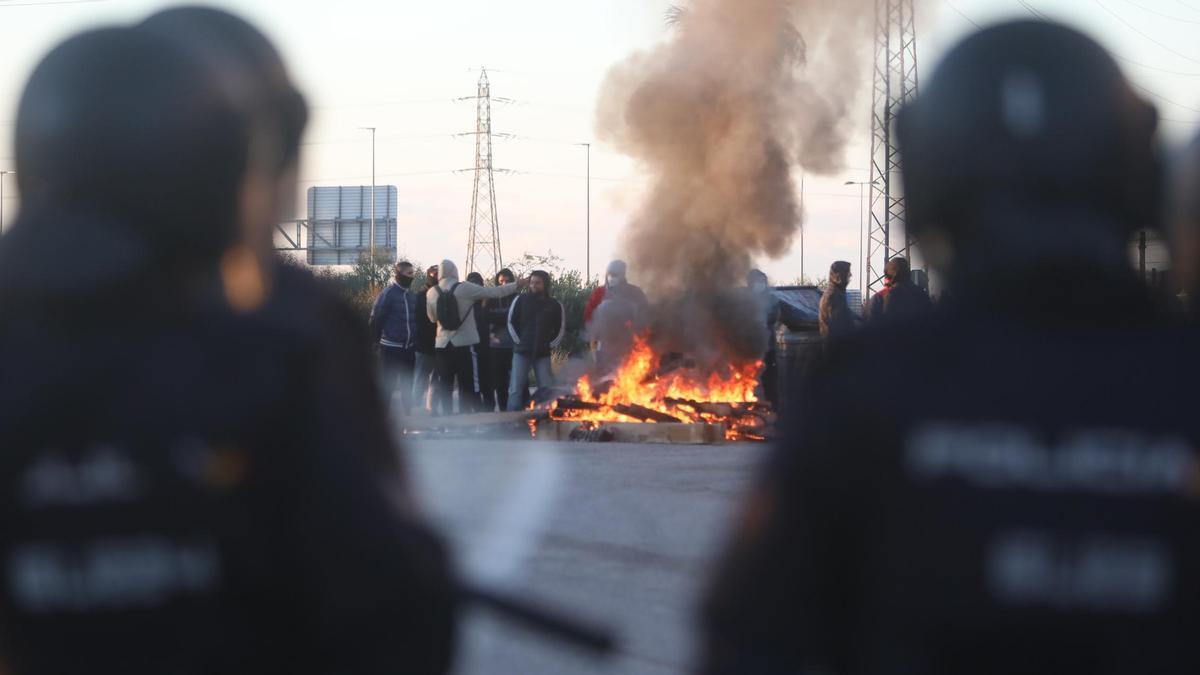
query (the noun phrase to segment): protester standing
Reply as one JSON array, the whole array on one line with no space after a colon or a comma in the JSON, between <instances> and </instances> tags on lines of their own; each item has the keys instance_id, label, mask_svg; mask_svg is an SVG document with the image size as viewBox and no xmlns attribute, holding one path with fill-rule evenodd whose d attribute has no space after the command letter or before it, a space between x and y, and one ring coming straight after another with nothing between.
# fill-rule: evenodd
<instances>
[{"instance_id":1,"label":"protester standing","mask_svg":"<svg viewBox=\"0 0 1200 675\"><path fill-rule=\"evenodd\" d=\"M460 282L456 265L451 260L443 260L439 269L438 284L427 292L427 317L437 324L436 347L436 369L440 378L435 396L440 396L443 414L449 414L453 409L453 389L456 381L459 393L459 413L478 410L481 405L476 397L479 387L477 348L481 340L474 317L477 302L486 299L499 299L513 295L529 284L523 279L511 284L490 288L468 282Z\"/></svg>"},{"instance_id":2,"label":"protester standing","mask_svg":"<svg viewBox=\"0 0 1200 675\"><path fill-rule=\"evenodd\" d=\"M548 272L537 270L531 273L528 282L529 290L515 299L510 307L508 325L514 344L514 355L508 397L508 411L522 410L527 405L529 373L533 368L539 389L554 386L552 352L561 342L565 334L565 313L560 302L551 296L551 278Z\"/></svg>"},{"instance_id":3,"label":"protester standing","mask_svg":"<svg viewBox=\"0 0 1200 675\"><path fill-rule=\"evenodd\" d=\"M885 266L885 289L872 297L867 319L873 324L886 320L893 320L920 315L932 310L932 303L927 293L913 282L909 262L905 257L897 256L890 259Z\"/></svg>"},{"instance_id":4,"label":"protester standing","mask_svg":"<svg viewBox=\"0 0 1200 675\"><path fill-rule=\"evenodd\" d=\"M627 265L623 260L613 260L607 267L605 284L593 290L585 307L584 314L585 329L594 351L597 370L603 373L615 369L631 348L634 334L644 319L648 305L647 297L641 288L630 283L627 278Z\"/></svg>"},{"instance_id":5,"label":"protester standing","mask_svg":"<svg viewBox=\"0 0 1200 675\"><path fill-rule=\"evenodd\" d=\"M621 260L614 260L607 266L605 284L594 289L590 295L584 310L584 321L585 327L591 324L597 309L607 300L621 299L630 302L638 312L643 311L648 305L647 297L641 288L628 282L627 274L627 264Z\"/></svg>"},{"instance_id":6,"label":"protester standing","mask_svg":"<svg viewBox=\"0 0 1200 675\"><path fill-rule=\"evenodd\" d=\"M490 325L487 314L487 304L491 299L482 299L476 302L472 318L475 322L480 341L476 348L477 364L477 376L476 380L477 390L472 398L480 401L479 411L494 412L496 401L492 379L493 366L490 333ZM485 286L483 276L477 272L472 272L467 275L467 281L481 286Z\"/></svg>"},{"instance_id":7,"label":"protester standing","mask_svg":"<svg viewBox=\"0 0 1200 675\"><path fill-rule=\"evenodd\" d=\"M821 298L819 308L819 328L821 336L828 340L839 339L848 335L855 329L856 317L850 309L847 301L846 290L851 278L851 263L844 261L836 261L831 265L828 281L828 286Z\"/></svg>"},{"instance_id":8,"label":"protester standing","mask_svg":"<svg viewBox=\"0 0 1200 675\"><path fill-rule=\"evenodd\" d=\"M394 279L378 296L373 307L369 323L370 335L379 348L380 363L384 379L384 391L388 402L398 390L401 400L401 407L405 416L409 413L413 404L412 399L417 336L417 303L419 294L410 291L415 275L415 268L410 262L404 261L396 263L393 272Z\"/></svg>"},{"instance_id":9,"label":"protester standing","mask_svg":"<svg viewBox=\"0 0 1200 675\"><path fill-rule=\"evenodd\" d=\"M511 378L513 355L513 340L508 328L508 310L515 297L511 296L498 300L486 300L485 304L488 320L488 334L491 347L492 373L492 384L494 391L494 398L500 411L506 411L508 407L508 390ZM494 286L501 286L515 282L515 275L509 268L499 270L494 280Z\"/></svg>"}]
</instances>

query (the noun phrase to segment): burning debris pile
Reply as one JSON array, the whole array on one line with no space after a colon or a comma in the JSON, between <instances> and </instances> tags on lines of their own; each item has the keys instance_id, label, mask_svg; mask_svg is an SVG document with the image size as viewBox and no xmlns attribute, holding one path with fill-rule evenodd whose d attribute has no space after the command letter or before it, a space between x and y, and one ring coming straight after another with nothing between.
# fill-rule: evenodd
<instances>
[{"instance_id":1,"label":"burning debris pile","mask_svg":"<svg viewBox=\"0 0 1200 675\"><path fill-rule=\"evenodd\" d=\"M603 87L597 118L597 136L637 161L649 177L649 186L621 241L633 275L651 301L632 322L627 311L597 312L591 333L605 351L618 341L621 348L597 360L599 372L580 378L573 394L557 401L535 434L570 423L573 435L599 438L620 424L692 425L719 430L722 439L761 439L768 436L773 414L755 394L762 359L773 337L763 300L739 286L757 258L777 258L788 252L802 220L793 169L827 174L840 168L867 57L861 35L869 36L873 5L869 0L691 0L670 12L671 33L663 43L614 66ZM622 335L621 341L598 336Z\"/></svg>"},{"instance_id":2,"label":"burning debris pile","mask_svg":"<svg viewBox=\"0 0 1200 675\"><path fill-rule=\"evenodd\" d=\"M727 440L765 440L774 419L768 404L758 402L755 391L761 363L757 362L738 367L729 366L722 372L710 372L706 379L698 376L695 364L677 357L663 365L645 338L638 336L629 355L613 376L594 384L587 375L578 382L576 395L561 398L550 405L550 420L581 422L574 430L575 438L583 440L612 440L603 437L605 423L684 423L714 426L721 437Z\"/></svg>"}]
</instances>

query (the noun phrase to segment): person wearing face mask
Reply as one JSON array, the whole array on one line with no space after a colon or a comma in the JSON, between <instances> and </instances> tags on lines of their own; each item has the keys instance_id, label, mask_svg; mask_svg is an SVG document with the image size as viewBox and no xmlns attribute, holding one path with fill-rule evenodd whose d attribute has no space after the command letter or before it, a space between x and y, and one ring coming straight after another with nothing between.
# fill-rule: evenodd
<instances>
[{"instance_id":1,"label":"person wearing face mask","mask_svg":"<svg viewBox=\"0 0 1200 675\"><path fill-rule=\"evenodd\" d=\"M380 363L385 383L384 391L389 402L394 393L399 392L403 414L407 415L411 411L417 335L417 309L418 294L411 290L415 275L415 268L410 262L402 261L395 264L393 281L379 294L373 306L369 323L371 339L379 346Z\"/></svg>"},{"instance_id":2,"label":"person wearing face mask","mask_svg":"<svg viewBox=\"0 0 1200 675\"><path fill-rule=\"evenodd\" d=\"M539 389L551 387L554 383L552 352L561 342L565 334L565 314L562 304L550 295L551 277L546 271L536 270L530 273L528 292L516 297L509 309L508 327L514 343L514 355L508 395L508 411L520 410L527 404L530 369L534 371Z\"/></svg>"},{"instance_id":3,"label":"person wearing face mask","mask_svg":"<svg viewBox=\"0 0 1200 675\"><path fill-rule=\"evenodd\" d=\"M607 266L605 284L596 288L589 297L584 310L584 321L585 327L591 323L598 308L605 300L622 299L631 302L639 311L644 309L649 305L645 293L637 286L629 283L627 277L627 264L621 260L614 260Z\"/></svg>"},{"instance_id":4,"label":"person wearing face mask","mask_svg":"<svg viewBox=\"0 0 1200 675\"><path fill-rule=\"evenodd\" d=\"M647 318L648 300L642 289L628 282L626 275L627 267L625 261L615 260L608 265L605 285L595 288L585 307L584 316L585 330L592 345L596 367L601 375L611 372L619 366L633 344L633 337Z\"/></svg>"}]
</instances>

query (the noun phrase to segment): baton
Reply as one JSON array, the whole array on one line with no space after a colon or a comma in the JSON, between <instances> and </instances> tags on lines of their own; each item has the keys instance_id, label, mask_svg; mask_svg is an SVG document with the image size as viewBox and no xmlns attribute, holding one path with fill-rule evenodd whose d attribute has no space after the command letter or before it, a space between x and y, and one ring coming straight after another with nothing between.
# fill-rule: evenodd
<instances>
[{"instance_id":1,"label":"baton","mask_svg":"<svg viewBox=\"0 0 1200 675\"><path fill-rule=\"evenodd\" d=\"M493 588L488 588L461 580L459 592L461 600L488 610L525 627L588 651L599 657L610 657L617 647L616 637L609 628L566 616L561 612Z\"/></svg>"}]
</instances>

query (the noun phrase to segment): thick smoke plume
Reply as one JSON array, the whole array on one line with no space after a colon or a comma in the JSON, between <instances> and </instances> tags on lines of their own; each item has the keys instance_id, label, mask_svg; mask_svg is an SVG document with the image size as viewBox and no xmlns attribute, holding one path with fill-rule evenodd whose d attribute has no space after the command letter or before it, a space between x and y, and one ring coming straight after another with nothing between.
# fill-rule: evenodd
<instances>
[{"instance_id":1,"label":"thick smoke plume","mask_svg":"<svg viewBox=\"0 0 1200 675\"><path fill-rule=\"evenodd\" d=\"M649 52L636 54L613 68L604 84L597 118L598 136L640 161L651 176L651 187L624 235L622 247L630 264L630 279L644 288L654 303L650 324L659 350L685 352L711 367L732 359L757 359L768 339L761 309L738 290L755 259L781 256L789 250L802 218L793 178L799 168L818 173L838 170L853 123L862 119L855 104L864 72L869 73L873 3L868 0L693 0L672 13L667 41Z\"/></svg>"}]
</instances>

